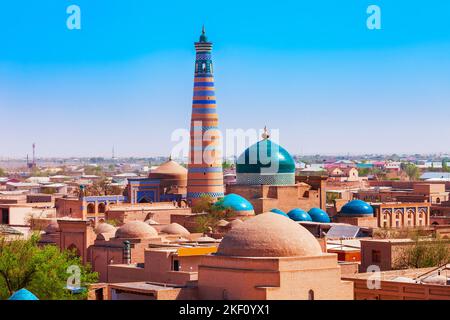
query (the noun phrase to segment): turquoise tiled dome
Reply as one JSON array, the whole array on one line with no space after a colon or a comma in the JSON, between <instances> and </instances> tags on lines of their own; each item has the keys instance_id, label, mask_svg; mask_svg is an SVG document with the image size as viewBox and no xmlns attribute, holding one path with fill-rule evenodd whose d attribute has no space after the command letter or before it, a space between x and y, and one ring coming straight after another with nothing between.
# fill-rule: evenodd
<instances>
[{"instance_id":1,"label":"turquoise tiled dome","mask_svg":"<svg viewBox=\"0 0 450 320\"><path fill-rule=\"evenodd\" d=\"M236 164L237 184L247 184L282 185L288 185L295 184L295 161L286 149L266 138L247 148L238 158Z\"/></svg>"},{"instance_id":2,"label":"turquoise tiled dome","mask_svg":"<svg viewBox=\"0 0 450 320\"><path fill-rule=\"evenodd\" d=\"M308 212L312 219L312 221L316 222L327 223L331 222L331 221L327 213L323 210L319 208L313 208L308 211Z\"/></svg>"},{"instance_id":3,"label":"turquoise tiled dome","mask_svg":"<svg viewBox=\"0 0 450 320\"><path fill-rule=\"evenodd\" d=\"M248 211L254 211L254 209L251 203L246 199L239 195L235 194L227 194L225 197L216 202L217 205L220 205L226 208L230 208L237 212Z\"/></svg>"},{"instance_id":4,"label":"turquoise tiled dome","mask_svg":"<svg viewBox=\"0 0 450 320\"><path fill-rule=\"evenodd\" d=\"M312 219L310 215L305 211L298 208L295 208L288 212L288 214L286 215L290 216L288 217L295 221L312 221Z\"/></svg>"},{"instance_id":5,"label":"turquoise tiled dome","mask_svg":"<svg viewBox=\"0 0 450 320\"><path fill-rule=\"evenodd\" d=\"M35 295L26 289L24 288L22 288L10 296L8 300L39 300Z\"/></svg>"},{"instance_id":6,"label":"turquoise tiled dome","mask_svg":"<svg viewBox=\"0 0 450 320\"><path fill-rule=\"evenodd\" d=\"M279 209L275 208L274 208L269 211L286 217L289 217L286 213Z\"/></svg>"},{"instance_id":7,"label":"turquoise tiled dome","mask_svg":"<svg viewBox=\"0 0 450 320\"><path fill-rule=\"evenodd\" d=\"M340 214L344 215L353 216L364 216L373 215L373 210L372 206L365 202L361 200L353 200L345 204L341 209Z\"/></svg>"},{"instance_id":8,"label":"turquoise tiled dome","mask_svg":"<svg viewBox=\"0 0 450 320\"><path fill-rule=\"evenodd\" d=\"M261 173L262 169L265 168L269 171L271 170L271 161L278 161L278 167L276 173L295 173L295 162L291 155L282 147L268 139L260 141L246 149L243 154L241 154L237 161L236 170L237 173ZM273 150L274 154L271 154Z\"/></svg>"}]
</instances>

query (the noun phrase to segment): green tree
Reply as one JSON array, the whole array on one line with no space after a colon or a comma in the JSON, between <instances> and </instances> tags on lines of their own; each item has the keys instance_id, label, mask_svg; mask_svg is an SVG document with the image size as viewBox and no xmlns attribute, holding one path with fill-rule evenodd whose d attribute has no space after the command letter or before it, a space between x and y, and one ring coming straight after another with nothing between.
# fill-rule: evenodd
<instances>
[{"instance_id":1,"label":"green tree","mask_svg":"<svg viewBox=\"0 0 450 320\"><path fill-rule=\"evenodd\" d=\"M211 197L207 195L202 195L201 197L192 208L192 212L195 213L201 213L208 212L212 206L214 202L214 199Z\"/></svg>"},{"instance_id":2,"label":"green tree","mask_svg":"<svg viewBox=\"0 0 450 320\"><path fill-rule=\"evenodd\" d=\"M421 268L436 267L450 262L450 240L434 239L432 241L426 240L416 237L414 240L414 244L408 247L402 249L394 263L395 269Z\"/></svg>"},{"instance_id":3,"label":"green tree","mask_svg":"<svg viewBox=\"0 0 450 320\"><path fill-rule=\"evenodd\" d=\"M7 176L7 175L4 169L0 168L0 177L4 177Z\"/></svg>"},{"instance_id":4,"label":"green tree","mask_svg":"<svg viewBox=\"0 0 450 320\"><path fill-rule=\"evenodd\" d=\"M371 169L369 168L359 168L357 169L358 171L359 176L366 176L370 173Z\"/></svg>"},{"instance_id":5,"label":"green tree","mask_svg":"<svg viewBox=\"0 0 450 320\"><path fill-rule=\"evenodd\" d=\"M442 171L445 172L450 172L450 168L447 164L449 161L450 163L450 160L447 158L446 158L442 160Z\"/></svg>"},{"instance_id":6,"label":"green tree","mask_svg":"<svg viewBox=\"0 0 450 320\"><path fill-rule=\"evenodd\" d=\"M405 169L404 170L410 179L411 180L418 180L420 175L420 171L418 167L415 165L411 163L409 163L405 165Z\"/></svg>"},{"instance_id":7,"label":"green tree","mask_svg":"<svg viewBox=\"0 0 450 320\"><path fill-rule=\"evenodd\" d=\"M51 245L47 245L42 247L38 246L39 236L35 234L25 240L21 239L7 240L4 238L0 238L0 299L6 299L16 291L25 288L32 292L41 300L71 300L86 299L87 295L87 289L79 294L71 294L66 288L68 279L71 274L67 272L69 266L78 266L81 272L80 274L81 286L86 287L98 280L98 273L92 272L89 265L83 265L79 257L76 256L74 252L68 251L60 251L58 247Z\"/></svg>"},{"instance_id":8,"label":"green tree","mask_svg":"<svg viewBox=\"0 0 450 320\"><path fill-rule=\"evenodd\" d=\"M231 218L235 216L236 212L232 208L226 207L223 203L224 199L222 198L217 201L213 201L215 200L209 196L203 196L193 208L192 211L196 213L204 213L198 215L195 220L197 225L196 232L200 232L205 233L209 231L215 231L220 220L226 220Z\"/></svg>"},{"instance_id":9,"label":"green tree","mask_svg":"<svg viewBox=\"0 0 450 320\"><path fill-rule=\"evenodd\" d=\"M222 164L222 168L224 169L228 169L233 167L233 164L231 163L226 162L228 161L224 161Z\"/></svg>"}]
</instances>

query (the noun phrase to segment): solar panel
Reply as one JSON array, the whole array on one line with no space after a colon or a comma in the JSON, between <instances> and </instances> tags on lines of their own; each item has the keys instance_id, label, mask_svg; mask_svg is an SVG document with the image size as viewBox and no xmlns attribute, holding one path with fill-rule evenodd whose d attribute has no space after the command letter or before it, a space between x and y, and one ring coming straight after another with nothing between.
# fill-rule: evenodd
<instances>
[{"instance_id":1,"label":"solar panel","mask_svg":"<svg viewBox=\"0 0 450 320\"><path fill-rule=\"evenodd\" d=\"M329 239L353 238L357 238L356 237L360 230L360 228L356 226L346 225L333 225L329 230L326 235Z\"/></svg>"}]
</instances>

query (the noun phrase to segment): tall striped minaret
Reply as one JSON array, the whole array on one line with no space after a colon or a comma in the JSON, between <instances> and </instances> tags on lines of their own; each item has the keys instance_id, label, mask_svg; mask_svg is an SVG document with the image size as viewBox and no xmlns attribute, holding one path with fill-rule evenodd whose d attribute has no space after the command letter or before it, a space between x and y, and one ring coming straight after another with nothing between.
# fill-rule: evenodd
<instances>
[{"instance_id":1,"label":"tall striped minaret","mask_svg":"<svg viewBox=\"0 0 450 320\"><path fill-rule=\"evenodd\" d=\"M187 198L193 206L201 196L206 195L216 199L224 195L223 177L222 168L222 156L220 148L219 150L220 136L218 125L218 116L216 110L216 104L213 71L213 65L211 55L212 47L212 43L207 41L204 26L199 41L195 43L196 55L194 87L191 122L190 141L190 150L188 168Z\"/></svg>"}]
</instances>

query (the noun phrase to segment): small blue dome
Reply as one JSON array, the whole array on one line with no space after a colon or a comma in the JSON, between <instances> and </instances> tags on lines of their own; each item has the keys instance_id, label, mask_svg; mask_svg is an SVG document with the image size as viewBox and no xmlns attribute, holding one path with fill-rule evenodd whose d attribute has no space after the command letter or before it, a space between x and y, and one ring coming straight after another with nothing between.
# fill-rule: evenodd
<instances>
[{"instance_id":1,"label":"small blue dome","mask_svg":"<svg viewBox=\"0 0 450 320\"><path fill-rule=\"evenodd\" d=\"M323 210L319 208L313 208L308 211L308 212L312 219L312 221L316 222L327 223L331 222L331 221L327 213Z\"/></svg>"},{"instance_id":2,"label":"small blue dome","mask_svg":"<svg viewBox=\"0 0 450 320\"><path fill-rule=\"evenodd\" d=\"M340 214L345 215L356 216L365 215L365 216L369 215L373 215L373 210L372 206L365 202L361 200L353 200L345 204L341 209Z\"/></svg>"},{"instance_id":3,"label":"small blue dome","mask_svg":"<svg viewBox=\"0 0 450 320\"><path fill-rule=\"evenodd\" d=\"M8 300L39 300L35 295L26 289L24 288L22 288L14 293L14 294L10 296Z\"/></svg>"},{"instance_id":4,"label":"small blue dome","mask_svg":"<svg viewBox=\"0 0 450 320\"><path fill-rule=\"evenodd\" d=\"M288 212L288 214L286 215L290 216L288 217L295 221L312 221L312 219L310 215L306 212L305 211L298 208L295 208Z\"/></svg>"},{"instance_id":5,"label":"small blue dome","mask_svg":"<svg viewBox=\"0 0 450 320\"><path fill-rule=\"evenodd\" d=\"M275 208L273 209L271 209L270 212L278 214L289 218L289 217L286 213L279 209Z\"/></svg>"},{"instance_id":6,"label":"small blue dome","mask_svg":"<svg viewBox=\"0 0 450 320\"><path fill-rule=\"evenodd\" d=\"M241 196L236 194L227 194L225 197L216 202L217 205L220 205L227 208L230 208L237 212L246 211L253 211L254 209L251 203L247 200Z\"/></svg>"}]
</instances>

